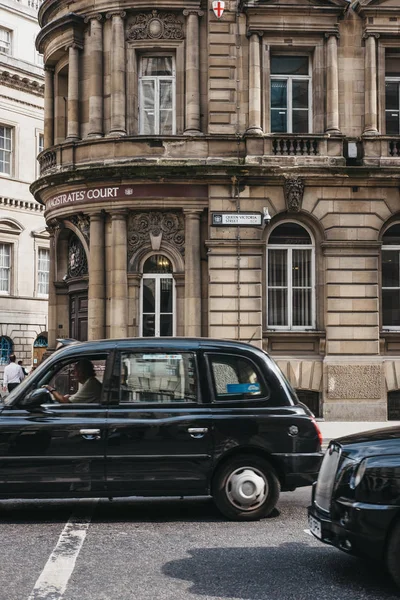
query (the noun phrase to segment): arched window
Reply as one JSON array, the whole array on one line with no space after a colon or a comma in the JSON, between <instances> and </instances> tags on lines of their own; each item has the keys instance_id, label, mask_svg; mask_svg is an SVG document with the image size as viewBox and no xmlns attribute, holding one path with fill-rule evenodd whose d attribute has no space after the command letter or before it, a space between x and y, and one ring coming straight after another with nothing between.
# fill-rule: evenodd
<instances>
[{"instance_id":1,"label":"arched window","mask_svg":"<svg viewBox=\"0 0 400 600\"><path fill-rule=\"evenodd\" d=\"M39 335L34 342L33 346L35 347L33 348L47 348L48 344L47 338L45 336Z\"/></svg>"},{"instance_id":2,"label":"arched window","mask_svg":"<svg viewBox=\"0 0 400 600\"><path fill-rule=\"evenodd\" d=\"M141 335L145 337L174 336L175 327L175 320L174 316L175 306L175 288L172 273L172 265L168 258L162 255L152 255L144 262L141 296Z\"/></svg>"},{"instance_id":3,"label":"arched window","mask_svg":"<svg viewBox=\"0 0 400 600\"><path fill-rule=\"evenodd\" d=\"M1 336L0 339L0 364L3 365L7 365L9 362L9 358L12 352L12 343L11 339L5 336Z\"/></svg>"},{"instance_id":4,"label":"arched window","mask_svg":"<svg viewBox=\"0 0 400 600\"><path fill-rule=\"evenodd\" d=\"M383 246L382 251L382 326L386 329L400 329L400 223L392 226L385 232L382 238L382 242Z\"/></svg>"},{"instance_id":5,"label":"arched window","mask_svg":"<svg viewBox=\"0 0 400 600\"><path fill-rule=\"evenodd\" d=\"M269 329L284 330L301 330L315 328L315 258L314 243L308 231L301 225L291 222L286 222L276 227L270 234L267 245L267 325Z\"/></svg>"}]
</instances>

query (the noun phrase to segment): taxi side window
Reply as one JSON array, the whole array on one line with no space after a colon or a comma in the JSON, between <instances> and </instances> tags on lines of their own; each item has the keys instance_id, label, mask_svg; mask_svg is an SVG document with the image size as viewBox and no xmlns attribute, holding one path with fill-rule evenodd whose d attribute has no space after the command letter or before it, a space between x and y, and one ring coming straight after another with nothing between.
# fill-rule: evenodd
<instances>
[{"instance_id":1,"label":"taxi side window","mask_svg":"<svg viewBox=\"0 0 400 600\"><path fill-rule=\"evenodd\" d=\"M269 395L268 391L254 364L246 358L234 355L208 355L209 362L213 379L215 396L217 401L226 400L241 400L263 398Z\"/></svg>"},{"instance_id":2,"label":"taxi side window","mask_svg":"<svg viewBox=\"0 0 400 600\"><path fill-rule=\"evenodd\" d=\"M197 388L196 364L194 354L190 353L158 353L124 352L121 356L120 378L121 382L119 398L120 403L130 402L135 403L156 403L197 402L198 397Z\"/></svg>"}]
</instances>

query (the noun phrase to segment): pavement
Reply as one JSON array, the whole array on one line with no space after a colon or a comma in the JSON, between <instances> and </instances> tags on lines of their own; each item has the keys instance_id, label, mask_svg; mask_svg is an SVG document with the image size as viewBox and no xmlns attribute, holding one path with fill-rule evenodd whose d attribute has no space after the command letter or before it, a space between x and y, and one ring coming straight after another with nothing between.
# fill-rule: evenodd
<instances>
[{"instance_id":1,"label":"pavement","mask_svg":"<svg viewBox=\"0 0 400 600\"><path fill-rule=\"evenodd\" d=\"M395 426L400 426L400 421L370 422L349 422L345 421L341 422L331 421L326 421L317 419L318 425L322 433L323 439L323 446L327 445L331 439L341 437L355 433L364 432L376 429L385 428Z\"/></svg>"}]
</instances>

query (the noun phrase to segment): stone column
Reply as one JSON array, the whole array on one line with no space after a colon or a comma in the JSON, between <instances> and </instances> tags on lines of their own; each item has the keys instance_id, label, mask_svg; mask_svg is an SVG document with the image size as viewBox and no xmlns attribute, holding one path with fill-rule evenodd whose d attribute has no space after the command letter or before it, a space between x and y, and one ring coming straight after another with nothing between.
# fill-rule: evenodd
<instances>
[{"instance_id":1,"label":"stone column","mask_svg":"<svg viewBox=\"0 0 400 600\"><path fill-rule=\"evenodd\" d=\"M199 18L205 13L198 10L184 10L183 13L187 17L186 36L186 88L185 92L186 98L186 123L185 134L190 135L196 135L201 133L200 128L200 63L199 26Z\"/></svg>"},{"instance_id":2,"label":"stone column","mask_svg":"<svg viewBox=\"0 0 400 600\"><path fill-rule=\"evenodd\" d=\"M89 124L88 137L101 137L103 134L103 28L101 15L97 15L84 20L90 23L90 34L88 38L90 63L89 92Z\"/></svg>"},{"instance_id":3,"label":"stone column","mask_svg":"<svg viewBox=\"0 0 400 600\"><path fill-rule=\"evenodd\" d=\"M79 129L79 68L79 47L75 44L71 44L69 47L69 59L68 82L68 122L67 135L66 139L70 141L80 140Z\"/></svg>"},{"instance_id":4,"label":"stone column","mask_svg":"<svg viewBox=\"0 0 400 600\"><path fill-rule=\"evenodd\" d=\"M326 133L340 133L339 120L339 89L338 66L338 40L339 34L337 32L325 34L327 38L327 89L326 93L327 101L327 114Z\"/></svg>"},{"instance_id":5,"label":"stone column","mask_svg":"<svg viewBox=\"0 0 400 600\"><path fill-rule=\"evenodd\" d=\"M185 336L192 336L196 337L201 335L201 263L200 240L200 229L201 211L197 210L188 209L184 210L185 218L185 238L186 242L185 249Z\"/></svg>"},{"instance_id":6,"label":"stone column","mask_svg":"<svg viewBox=\"0 0 400 600\"><path fill-rule=\"evenodd\" d=\"M56 227L50 225L47 229L50 235L50 239L49 258L50 262L49 269L49 284L48 307L48 350L55 350L56 346L57 330L57 301L55 284L56 276Z\"/></svg>"},{"instance_id":7,"label":"stone column","mask_svg":"<svg viewBox=\"0 0 400 600\"><path fill-rule=\"evenodd\" d=\"M111 128L109 134L111 136L119 136L126 135L126 89L125 42L124 19L126 12L120 11L121 12L108 13L106 18L111 18L112 22L111 61Z\"/></svg>"},{"instance_id":8,"label":"stone column","mask_svg":"<svg viewBox=\"0 0 400 600\"><path fill-rule=\"evenodd\" d=\"M249 40L249 123L247 133L255 135L262 135L261 118L261 72L260 49L260 33L256 32L251 32Z\"/></svg>"},{"instance_id":9,"label":"stone column","mask_svg":"<svg viewBox=\"0 0 400 600\"><path fill-rule=\"evenodd\" d=\"M110 338L126 337L128 329L128 292L127 269L127 231L126 212L123 210L112 212L111 219L112 219L111 228L112 268L111 281L111 305L110 328Z\"/></svg>"},{"instance_id":10,"label":"stone column","mask_svg":"<svg viewBox=\"0 0 400 600\"><path fill-rule=\"evenodd\" d=\"M379 34L364 34L365 44L365 119L364 134L376 135L378 133L377 122L378 124L377 113L377 62L376 41L379 37Z\"/></svg>"},{"instance_id":11,"label":"stone column","mask_svg":"<svg viewBox=\"0 0 400 600\"><path fill-rule=\"evenodd\" d=\"M105 248L104 225L104 218L102 213L98 212L90 215L90 245L89 268L88 312L88 340L103 339L105 336Z\"/></svg>"},{"instance_id":12,"label":"stone column","mask_svg":"<svg viewBox=\"0 0 400 600\"><path fill-rule=\"evenodd\" d=\"M54 145L54 69L51 67L45 67L45 78L44 101L44 150Z\"/></svg>"}]
</instances>

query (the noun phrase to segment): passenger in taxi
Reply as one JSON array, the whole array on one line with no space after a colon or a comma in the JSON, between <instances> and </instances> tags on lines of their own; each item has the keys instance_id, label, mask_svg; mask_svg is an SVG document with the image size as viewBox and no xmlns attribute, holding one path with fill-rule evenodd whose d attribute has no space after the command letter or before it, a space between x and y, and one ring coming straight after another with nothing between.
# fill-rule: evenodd
<instances>
[{"instance_id":1,"label":"passenger in taxi","mask_svg":"<svg viewBox=\"0 0 400 600\"><path fill-rule=\"evenodd\" d=\"M55 388L48 385L44 386L49 390L57 401L61 403L96 403L100 402L102 389L102 384L95 376L95 371L92 362L88 359L81 359L74 365L74 375L81 385L77 392L71 395L64 395L57 391Z\"/></svg>"}]
</instances>

